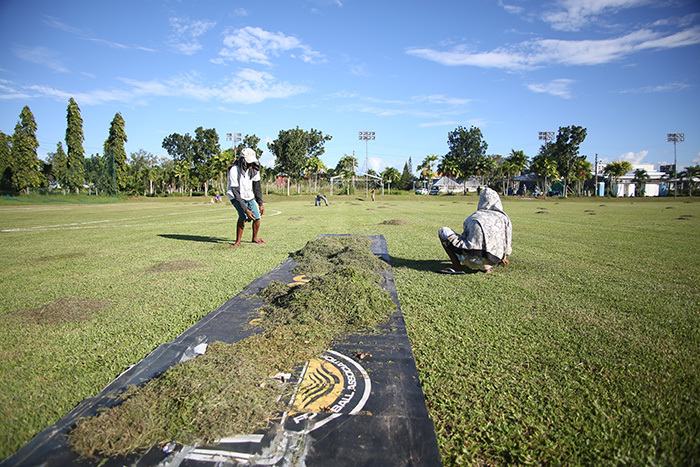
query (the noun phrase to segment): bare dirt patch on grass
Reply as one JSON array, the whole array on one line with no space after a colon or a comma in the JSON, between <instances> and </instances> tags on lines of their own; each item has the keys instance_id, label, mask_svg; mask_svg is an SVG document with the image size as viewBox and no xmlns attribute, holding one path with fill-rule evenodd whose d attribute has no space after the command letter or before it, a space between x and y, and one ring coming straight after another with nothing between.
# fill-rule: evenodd
<instances>
[{"instance_id":1,"label":"bare dirt patch on grass","mask_svg":"<svg viewBox=\"0 0 700 467\"><path fill-rule=\"evenodd\" d=\"M86 321L92 319L96 313L108 308L110 304L108 300L94 300L68 296L69 297L62 297L36 308L17 310L12 314L23 321L42 325L51 324L57 324Z\"/></svg>"},{"instance_id":2,"label":"bare dirt patch on grass","mask_svg":"<svg viewBox=\"0 0 700 467\"><path fill-rule=\"evenodd\" d=\"M144 271L147 273L151 273L156 274L176 271L180 271L198 268L203 267L207 267L207 265L203 263L197 261L187 260L175 260L171 261L158 263L149 268Z\"/></svg>"},{"instance_id":3,"label":"bare dirt patch on grass","mask_svg":"<svg viewBox=\"0 0 700 467\"><path fill-rule=\"evenodd\" d=\"M398 219L393 219L391 220L387 220L383 221L378 225L409 225L410 223L404 220Z\"/></svg>"}]
</instances>

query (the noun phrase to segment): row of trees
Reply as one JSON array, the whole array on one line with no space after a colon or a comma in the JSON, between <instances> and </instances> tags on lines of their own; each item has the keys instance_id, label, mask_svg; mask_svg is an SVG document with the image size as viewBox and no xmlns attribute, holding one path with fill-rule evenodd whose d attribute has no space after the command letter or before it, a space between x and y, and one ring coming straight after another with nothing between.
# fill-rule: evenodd
<instances>
[{"instance_id":1,"label":"row of trees","mask_svg":"<svg viewBox=\"0 0 700 467\"><path fill-rule=\"evenodd\" d=\"M21 111L19 120L11 137L0 131L0 190L30 193L30 189L40 187L58 187L77 192L88 186L86 172L94 174L98 165L96 180L109 191L117 193L117 186L124 186L128 170L124 145L127 140L122 116L117 112L111 124L108 137L104 144L105 153L109 155L109 161L97 160L86 161L83 145L84 137L80 109L74 99L70 98L67 110L67 126L65 137L67 152L63 148L63 143L59 142L55 153L49 153L49 162L43 162L38 157L37 151L39 144L36 136L37 126L35 119L29 107L25 106Z\"/></svg>"},{"instance_id":2,"label":"row of trees","mask_svg":"<svg viewBox=\"0 0 700 467\"><path fill-rule=\"evenodd\" d=\"M123 192L148 194L203 191L206 196L212 186L224 190L227 169L245 146L253 149L259 158L263 151L258 146L261 139L255 135L246 135L241 144L234 148L221 150L216 129L197 128L192 135L174 133L163 139L162 146L171 158L158 158L142 149L127 157L124 145L127 141L124 118L118 112L112 121L103 148L103 154L94 154L86 158L83 143L82 117L77 103L71 98L67 107L66 152L62 142L57 142L56 151L47 153L48 159L45 163L38 158L37 124L29 107L25 105L12 137L0 132L0 160L1 190L28 193L31 189L40 187L78 193L82 190L111 194ZM280 131L277 138L267 146L276 159L275 167L262 169L263 178L270 181L283 177L287 182L287 193L292 182L296 182L298 192L302 180L328 180L338 174L347 179L356 176L357 159L345 154L334 168L327 168L320 158L325 153L324 144L333 138L315 129L308 131L297 128ZM413 182L410 158L401 174L395 168L387 168L381 175L387 183L397 189L409 189ZM369 170L369 175L380 176L375 171Z\"/></svg>"},{"instance_id":3,"label":"row of trees","mask_svg":"<svg viewBox=\"0 0 700 467\"><path fill-rule=\"evenodd\" d=\"M57 143L56 151L48 153L48 162L42 162L37 155L36 121L28 105L23 108L12 137L0 132L0 169L2 190L28 193L31 188L46 187L78 192L82 189L113 194L122 192L148 194L203 191L206 196L213 185L218 190L224 190L227 169L245 147L253 149L260 158L263 152L259 147L260 137L247 134L239 146L221 151L217 130L198 127L192 135L174 133L163 139L162 146L171 158L158 158L142 149L127 157L124 145L127 141L124 118L117 112L110 125L102 156L97 153L86 159L82 143L84 139L80 109L72 97L67 106L66 152L62 142ZM417 168L419 179L428 182L440 174L463 180L478 176L481 184L508 191L513 177L533 171L541 181L543 191L547 192L552 181L562 181L565 193L582 192L584 182L591 180L591 164L578 151L588 132L581 126L560 127L555 139L542 145L537 155L530 161L523 151L513 149L507 157L487 154L488 146L479 127L459 127L447 134L448 152L443 156L429 154ZM318 191L319 181L328 183L333 179L350 180L357 176L358 160L352 156L344 155L334 168L326 167L321 158L325 151L324 145L333 138L313 128L309 131L297 127L289 130L281 130L275 140L266 145L275 158L275 167L262 169L262 177L269 182L284 180L288 196L291 184L295 183L299 193L303 181L309 182L309 191ZM410 157L401 172L390 166L379 174L369 168L367 179L379 178L389 187L400 190L410 190L416 182ZM613 182L633 168L629 162L620 161L607 164L605 172ZM634 176L639 188L649 178L643 170ZM699 175L692 166L687 172L692 190L692 177Z\"/></svg>"}]
</instances>

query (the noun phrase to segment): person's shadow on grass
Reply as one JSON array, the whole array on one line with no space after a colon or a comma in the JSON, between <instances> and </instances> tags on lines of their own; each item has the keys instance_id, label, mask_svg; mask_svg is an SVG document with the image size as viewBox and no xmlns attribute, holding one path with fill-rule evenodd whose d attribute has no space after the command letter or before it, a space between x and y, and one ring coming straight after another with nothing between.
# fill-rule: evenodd
<instances>
[{"instance_id":1,"label":"person's shadow on grass","mask_svg":"<svg viewBox=\"0 0 700 467\"><path fill-rule=\"evenodd\" d=\"M163 238L179 240L192 241L198 242L217 243L229 243L229 240L221 238L206 236L191 235L175 234L159 234L158 236Z\"/></svg>"},{"instance_id":2,"label":"person's shadow on grass","mask_svg":"<svg viewBox=\"0 0 700 467\"><path fill-rule=\"evenodd\" d=\"M390 256L390 259L392 268L399 268L404 267L420 271L433 272L437 272L448 267L452 267L452 266L449 260L439 260L435 259L427 260L421 260L397 257L395 256ZM475 272L465 267L465 272L468 274Z\"/></svg>"}]
</instances>

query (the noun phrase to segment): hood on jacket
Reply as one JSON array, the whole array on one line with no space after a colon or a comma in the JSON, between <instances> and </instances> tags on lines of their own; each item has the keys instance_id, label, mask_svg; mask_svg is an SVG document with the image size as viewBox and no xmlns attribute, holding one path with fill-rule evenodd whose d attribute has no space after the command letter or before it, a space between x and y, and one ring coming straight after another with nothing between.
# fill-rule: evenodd
<instances>
[{"instance_id":1,"label":"hood on jacket","mask_svg":"<svg viewBox=\"0 0 700 467\"><path fill-rule=\"evenodd\" d=\"M503 208L501 200L497 192L490 188L485 188L483 192L480 197L478 205L478 210L489 210L494 211L503 212Z\"/></svg>"}]
</instances>

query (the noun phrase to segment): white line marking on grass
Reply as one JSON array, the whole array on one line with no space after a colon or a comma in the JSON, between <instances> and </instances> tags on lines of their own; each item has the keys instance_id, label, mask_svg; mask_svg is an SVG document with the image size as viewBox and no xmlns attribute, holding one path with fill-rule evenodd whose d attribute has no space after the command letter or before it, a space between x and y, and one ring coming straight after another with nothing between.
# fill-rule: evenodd
<instances>
[{"instance_id":1,"label":"white line marking on grass","mask_svg":"<svg viewBox=\"0 0 700 467\"><path fill-rule=\"evenodd\" d=\"M230 220L231 216L213 218L204 220L197 220L177 222L158 223L122 224L98 225L96 224L105 224L110 223L162 217L186 214L190 214L194 212L211 212L212 209L201 210L167 214L125 218L112 220L89 221L76 223L60 224L22 228L6 229L0 230L1 233L36 231L69 230L73 230L103 228L120 227L118 228L160 225L187 224L197 223L216 222L223 220ZM275 211L274 213L265 215L265 217L269 217L281 214L281 211Z\"/></svg>"}]
</instances>

